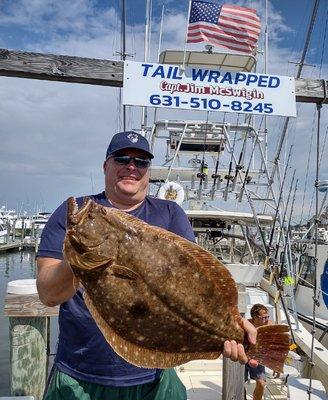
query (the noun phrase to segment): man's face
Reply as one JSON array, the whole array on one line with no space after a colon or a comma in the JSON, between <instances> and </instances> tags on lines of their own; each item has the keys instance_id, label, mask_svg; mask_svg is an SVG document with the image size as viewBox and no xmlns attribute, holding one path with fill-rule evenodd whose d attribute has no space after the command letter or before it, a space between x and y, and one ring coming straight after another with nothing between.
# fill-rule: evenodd
<instances>
[{"instance_id":1,"label":"man's face","mask_svg":"<svg viewBox=\"0 0 328 400\"><path fill-rule=\"evenodd\" d=\"M112 157L110 157L105 161L104 166L106 193L113 201L121 201L142 202L147 193L149 182L149 167L145 168L139 167L132 161L127 165L123 165ZM145 152L135 149L127 149L113 154L116 156L125 156L136 157L144 159L150 159Z\"/></svg>"},{"instance_id":2,"label":"man's face","mask_svg":"<svg viewBox=\"0 0 328 400\"><path fill-rule=\"evenodd\" d=\"M254 319L258 326L259 325L267 325L269 321L269 315L268 311L264 310L261 310L257 313L259 314L255 316Z\"/></svg>"}]
</instances>

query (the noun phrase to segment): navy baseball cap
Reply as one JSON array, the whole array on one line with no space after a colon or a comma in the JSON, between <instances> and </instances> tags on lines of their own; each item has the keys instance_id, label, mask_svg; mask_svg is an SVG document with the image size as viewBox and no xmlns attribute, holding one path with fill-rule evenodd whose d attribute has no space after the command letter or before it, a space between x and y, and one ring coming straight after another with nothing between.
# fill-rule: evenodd
<instances>
[{"instance_id":1,"label":"navy baseball cap","mask_svg":"<svg viewBox=\"0 0 328 400\"><path fill-rule=\"evenodd\" d=\"M145 137L136 132L132 131L128 131L126 132L120 132L114 135L107 149L106 154L106 159L111 155L121 150L128 149L136 149L141 150L147 154L150 159L154 158L153 154L150 152L150 148L149 143Z\"/></svg>"}]
</instances>

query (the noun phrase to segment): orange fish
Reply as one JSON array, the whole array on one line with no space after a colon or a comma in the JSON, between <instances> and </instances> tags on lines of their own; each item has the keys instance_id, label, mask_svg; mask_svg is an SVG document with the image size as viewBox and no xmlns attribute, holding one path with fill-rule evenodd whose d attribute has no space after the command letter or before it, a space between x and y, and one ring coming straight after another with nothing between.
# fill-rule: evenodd
<instances>
[{"instance_id":1,"label":"orange fish","mask_svg":"<svg viewBox=\"0 0 328 400\"><path fill-rule=\"evenodd\" d=\"M118 354L132 364L143 367L156 368L168 368L196 359L216 359L222 353L224 340L235 340L240 343L244 343L246 335L242 327L242 320L237 306L238 294L236 284L227 268L213 255L197 245L161 228L152 226L120 210L104 207L87 198L79 210L74 198L68 198L67 232L64 243L64 254L74 273L85 289L85 302L97 324L107 341ZM283 364L289 349L288 327L284 325L271 325L258 328L257 345L245 345L248 357L253 358L277 372L282 372Z\"/></svg>"}]
</instances>

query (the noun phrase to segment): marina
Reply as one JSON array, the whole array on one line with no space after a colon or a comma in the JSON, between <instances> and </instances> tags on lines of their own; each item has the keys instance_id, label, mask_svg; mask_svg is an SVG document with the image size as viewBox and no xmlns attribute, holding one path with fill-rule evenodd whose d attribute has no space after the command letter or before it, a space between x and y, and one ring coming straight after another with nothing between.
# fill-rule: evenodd
<instances>
[{"instance_id":1,"label":"marina","mask_svg":"<svg viewBox=\"0 0 328 400\"><path fill-rule=\"evenodd\" d=\"M149 141L154 160L150 168L149 196L173 201L182 206L189 220L198 244L213 255L228 269L238 288L238 308L242 316L250 320L252 305L265 305L272 323L288 325L290 332L290 348L281 375L266 367L264 400L322 400L328 397L328 186L324 153L327 135L326 122L328 96L327 65L323 64L325 47L322 48L320 74L314 77L304 73L305 61L312 54L309 48L320 1L316 1L307 9L302 51L293 73L282 73L284 60L279 60L280 68L271 73L268 55L268 2L261 11L263 42L261 51L253 38L250 51L238 52L228 47L223 50L208 40L198 40L192 26L192 6L201 1L190 1L188 13L180 13L187 25L185 43L159 40L157 56L151 49L151 1L147 0L145 25L144 57L132 57L125 48L125 0L121 4L122 45L118 59L106 59L96 53L71 55L65 46L65 52L34 52L32 46L20 50L0 49L0 76L23 82L38 80L40 85L57 84L64 93L66 86L77 86L92 98L93 90L101 97L95 90L120 88L119 99L115 104L121 130L137 130ZM56 350L59 306L49 307L42 304L36 290L36 256L42 231L52 212L39 212L19 215L3 206L0 210L0 305L3 312L0 316L0 396L30 396L35 400L43 400ZM221 357L214 360L196 360L174 367L186 388L188 400L253 400L256 379L244 379L244 366ZM47 144L66 155L65 161L57 164L56 154L45 157L43 167L49 163L54 172L53 189L46 178L46 188L60 201L81 190L85 194L98 185L103 190L102 176L94 179L89 149L99 145L92 125L85 136L70 137L68 132L60 144L53 130ZM307 165L302 165L293 147L299 145L291 133L301 118L300 104L313 105L312 135L306 145ZM112 124L107 107L100 116L106 115L106 134L101 138L108 142L108 127ZM85 166L75 170L75 152L78 147ZM138 109L138 118L127 118L127 110ZM90 119L100 119L96 110L89 106ZM312 187L312 198L305 199L305 186ZM66 122L57 116L54 121L62 129ZM254 21L259 21L256 10L252 9ZM196 48L192 42L208 42ZM78 186L87 175L88 184ZM40 119L42 112L42 102L39 95ZM309 175L311 151L313 166ZM57 109L65 108L59 100ZM77 109L81 96L76 96ZM43 179L39 169L37 178Z\"/></svg>"}]
</instances>

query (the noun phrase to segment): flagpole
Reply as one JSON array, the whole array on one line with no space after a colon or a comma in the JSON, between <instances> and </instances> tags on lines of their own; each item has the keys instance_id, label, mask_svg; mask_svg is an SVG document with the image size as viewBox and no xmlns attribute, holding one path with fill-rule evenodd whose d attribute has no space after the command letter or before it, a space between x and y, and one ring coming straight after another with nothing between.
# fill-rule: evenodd
<instances>
[{"instance_id":1,"label":"flagpole","mask_svg":"<svg viewBox=\"0 0 328 400\"><path fill-rule=\"evenodd\" d=\"M188 34L188 30L190 15L192 0L189 0L188 9L187 19L186 28L185 38L184 49L183 60L182 69L184 72L185 68L186 54L187 40Z\"/></svg>"},{"instance_id":2,"label":"flagpole","mask_svg":"<svg viewBox=\"0 0 328 400\"><path fill-rule=\"evenodd\" d=\"M160 26L159 39L158 54L157 58L157 62L159 62L161 49L162 35L163 27L164 11L164 7L165 7L163 3L162 7L161 22Z\"/></svg>"},{"instance_id":3,"label":"flagpole","mask_svg":"<svg viewBox=\"0 0 328 400\"><path fill-rule=\"evenodd\" d=\"M146 5L146 14L145 29L144 50L144 61L148 63L149 57L149 46L150 42L151 26L152 4L152 0L147 0ZM147 125L147 107L143 106L141 110L142 111L141 120L141 134L145 137Z\"/></svg>"}]
</instances>

